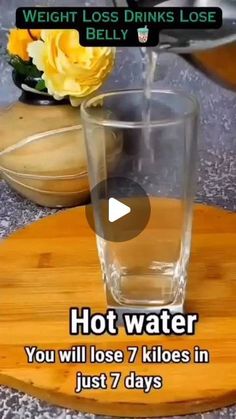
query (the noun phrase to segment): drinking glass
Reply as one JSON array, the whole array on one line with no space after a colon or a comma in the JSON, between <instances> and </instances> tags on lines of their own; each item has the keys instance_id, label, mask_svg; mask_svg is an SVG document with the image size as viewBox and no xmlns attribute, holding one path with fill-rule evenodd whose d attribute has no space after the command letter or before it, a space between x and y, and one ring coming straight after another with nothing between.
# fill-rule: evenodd
<instances>
[{"instance_id":1,"label":"drinking glass","mask_svg":"<svg viewBox=\"0 0 236 419\"><path fill-rule=\"evenodd\" d=\"M188 264L190 255L193 205L196 165L199 108L195 98L181 91L168 90L153 90L148 98L142 90L125 90L102 94L87 100L82 104L82 114L88 161L88 170L97 241L98 254L100 259L108 306L123 311L144 311L148 310L159 312L163 309L168 309L172 312L184 312L184 306ZM117 231L115 222L110 223L109 233L114 232L114 240L112 234L106 237L107 223L107 215L101 210L103 202L108 202L111 196L117 197L128 204L131 209L138 204L141 217L147 208L144 198L137 195L137 188L127 187L125 178L139 185L148 197L151 210L149 220L130 238L126 240L123 229ZM125 229L132 233L133 223L126 224ZM111 162L111 144L116 151ZM110 179L120 179L112 183L113 191L110 187Z\"/></svg>"}]
</instances>

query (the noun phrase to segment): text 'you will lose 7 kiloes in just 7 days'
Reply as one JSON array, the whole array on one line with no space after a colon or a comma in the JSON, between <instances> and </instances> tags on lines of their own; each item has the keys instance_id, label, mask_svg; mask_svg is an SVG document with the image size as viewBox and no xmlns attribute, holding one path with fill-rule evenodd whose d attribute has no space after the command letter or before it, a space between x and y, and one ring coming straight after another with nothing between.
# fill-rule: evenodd
<instances>
[{"instance_id":1,"label":"text 'you will lose 7 kiloes in just 7 days'","mask_svg":"<svg viewBox=\"0 0 236 419\"><path fill-rule=\"evenodd\" d=\"M155 10L152 8L135 10L123 8L95 8L91 7L87 8L31 8L27 7L17 9L16 16L16 24L18 28L27 29L59 29L63 28L80 30L80 41L82 46L137 46L145 42L147 46L156 46L159 41L159 31L166 28L215 29L222 27L222 10L216 7L206 8L173 8L159 8Z\"/></svg>"},{"instance_id":2,"label":"text 'you will lose 7 kiloes in just 7 days'","mask_svg":"<svg viewBox=\"0 0 236 419\"><path fill-rule=\"evenodd\" d=\"M78 369L75 378L75 386L74 390L77 395L86 390L105 390L109 389L116 390L121 386L126 388L126 390L142 390L145 394L153 390L159 390L164 386L164 381L162 375L139 375L133 368L139 358L143 364L184 363L209 363L210 359L210 355L208 351L196 346L192 350L171 350L165 349L162 345L150 346L146 345L140 346L127 346L125 350L117 349L100 349L93 345L80 345L65 349L52 350L54 349L43 350L35 346L25 346L24 349L29 364L43 364L41 363L53 364L57 362L61 364L78 364ZM172 314L167 310L163 310L158 314L154 315L153 313L140 315L129 313L123 315L124 324L127 334L131 335L150 334L194 334L196 324L198 321L198 314ZM116 335L120 332L117 326L118 316L115 310L109 308L105 314L99 313L91 314L91 308L85 307L81 308L70 308L70 335L80 334L84 335L93 334L101 335L105 333L109 335ZM130 370L126 373L122 373L119 369L108 373L102 372L98 374L89 375L79 370L80 367L88 363L93 364L113 364L118 366L122 364L130 365Z\"/></svg>"}]
</instances>

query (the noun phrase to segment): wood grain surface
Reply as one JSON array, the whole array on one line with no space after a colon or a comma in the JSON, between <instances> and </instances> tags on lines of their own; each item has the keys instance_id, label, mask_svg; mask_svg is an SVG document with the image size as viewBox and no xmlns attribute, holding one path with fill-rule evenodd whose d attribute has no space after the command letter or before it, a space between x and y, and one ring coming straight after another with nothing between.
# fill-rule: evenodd
<instances>
[{"instance_id":1,"label":"wood grain surface","mask_svg":"<svg viewBox=\"0 0 236 419\"><path fill-rule=\"evenodd\" d=\"M199 312L200 319L195 336L184 337L144 336L126 336L122 327L118 336L69 336L69 307L91 306L93 312L105 312L106 307L94 236L87 224L84 208L70 210L45 219L18 232L1 244L0 255L0 383L27 392L51 403L92 413L105 414L116 416L162 416L198 412L233 404L236 399L236 214L196 204L192 253L187 294L186 312ZM107 349L122 349L127 357L126 347L130 345L147 346L161 345L166 349L192 350L196 344L210 351L212 361L207 364L142 364L139 357L135 365L129 364L60 364L57 359L56 364L28 364L24 349L25 345L36 346L40 349L52 349L56 350L81 345L94 345L98 348ZM103 372L108 374L112 371L121 371L124 376L133 370L140 375L162 375L164 383L163 388L146 394L141 390L127 390L122 383L117 390L87 390L79 394L75 393L77 371L94 376Z\"/></svg>"}]
</instances>

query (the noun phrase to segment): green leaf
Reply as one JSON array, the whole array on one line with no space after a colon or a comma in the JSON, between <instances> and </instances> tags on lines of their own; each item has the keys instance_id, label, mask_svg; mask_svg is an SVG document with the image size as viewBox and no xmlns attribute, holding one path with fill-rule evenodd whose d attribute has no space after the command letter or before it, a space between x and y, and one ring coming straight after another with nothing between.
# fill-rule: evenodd
<instances>
[{"instance_id":1,"label":"green leaf","mask_svg":"<svg viewBox=\"0 0 236 419\"><path fill-rule=\"evenodd\" d=\"M17 73L24 75L25 73L25 65L24 65L22 60L18 57L16 56L12 56L10 59L9 64L15 69Z\"/></svg>"},{"instance_id":2,"label":"green leaf","mask_svg":"<svg viewBox=\"0 0 236 419\"><path fill-rule=\"evenodd\" d=\"M18 73L26 77L36 78L40 78L42 74L42 72L38 70L36 66L33 64L31 60L26 62L27 61L23 61L20 57L16 56L11 56L9 63L16 71Z\"/></svg>"},{"instance_id":3,"label":"green leaf","mask_svg":"<svg viewBox=\"0 0 236 419\"><path fill-rule=\"evenodd\" d=\"M41 80L38 81L35 87L36 90L41 91L45 90L46 89L45 82L45 81L41 79Z\"/></svg>"}]
</instances>

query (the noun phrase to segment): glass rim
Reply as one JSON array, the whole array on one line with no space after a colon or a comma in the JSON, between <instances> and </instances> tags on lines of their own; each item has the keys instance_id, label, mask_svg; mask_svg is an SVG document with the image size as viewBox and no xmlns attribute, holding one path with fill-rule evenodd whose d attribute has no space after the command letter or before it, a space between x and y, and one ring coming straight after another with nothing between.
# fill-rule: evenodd
<instances>
[{"instance_id":1,"label":"glass rim","mask_svg":"<svg viewBox=\"0 0 236 419\"><path fill-rule=\"evenodd\" d=\"M95 108L95 103L109 97L127 94L143 93L143 89L123 89L121 90L116 90L102 93L84 100L81 104L81 115L83 120L97 125L106 127L123 128L141 128L145 127L145 121L126 121L115 119L98 119L93 115L89 111L90 107ZM174 125L178 123L182 122L190 118L197 116L199 111L199 105L197 100L195 96L184 91L180 89L152 89L150 93L157 93L169 95L175 95L190 101L192 104L192 108L182 115L170 118L163 119L157 120L152 120L148 123L150 127L162 127L168 125Z\"/></svg>"}]
</instances>

